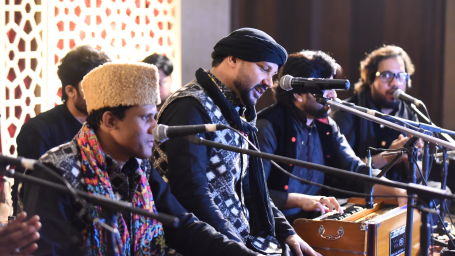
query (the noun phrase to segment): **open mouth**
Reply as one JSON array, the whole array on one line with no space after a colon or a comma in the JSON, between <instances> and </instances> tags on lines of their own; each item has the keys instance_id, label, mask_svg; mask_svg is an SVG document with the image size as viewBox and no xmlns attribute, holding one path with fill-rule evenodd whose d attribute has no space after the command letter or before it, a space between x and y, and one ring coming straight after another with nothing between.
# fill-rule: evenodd
<instances>
[{"instance_id":1,"label":"open mouth","mask_svg":"<svg viewBox=\"0 0 455 256\"><path fill-rule=\"evenodd\" d=\"M267 87L263 85L257 85L255 88L256 92L257 92L262 95L267 89Z\"/></svg>"}]
</instances>

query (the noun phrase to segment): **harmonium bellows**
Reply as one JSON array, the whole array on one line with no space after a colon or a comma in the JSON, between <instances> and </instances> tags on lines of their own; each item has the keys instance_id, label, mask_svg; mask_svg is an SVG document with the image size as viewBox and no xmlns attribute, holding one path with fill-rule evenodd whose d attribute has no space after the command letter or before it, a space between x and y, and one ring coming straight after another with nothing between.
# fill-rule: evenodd
<instances>
[{"instance_id":1,"label":"harmonium bellows","mask_svg":"<svg viewBox=\"0 0 455 256\"><path fill-rule=\"evenodd\" d=\"M348 205L343 214L329 213L315 219L305 219L301 218L294 221L294 227L297 233L309 244L317 251L326 256L352 256L356 255L381 256L386 256L404 255L405 249L405 244L406 215L407 207L388 202L376 202L371 210L361 207L361 200L352 199ZM418 255L420 244L420 228L421 224L419 211L414 210L413 219L412 250L412 255Z\"/></svg>"}]
</instances>

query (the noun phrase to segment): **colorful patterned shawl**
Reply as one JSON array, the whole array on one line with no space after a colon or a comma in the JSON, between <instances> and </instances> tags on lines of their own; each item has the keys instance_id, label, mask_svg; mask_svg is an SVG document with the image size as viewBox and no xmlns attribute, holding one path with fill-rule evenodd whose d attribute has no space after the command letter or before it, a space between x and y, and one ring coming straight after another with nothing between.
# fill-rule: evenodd
<instances>
[{"instance_id":1,"label":"colorful patterned shawl","mask_svg":"<svg viewBox=\"0 0 455 256\"><path fill-rule=\"evenodd\" d=\"M129 231L125 219L129 215L115 214L113 227L119 231L114 235L115 245L115 255L165 255L166 248L165 244L163 227L161 223L153 219L134 214L131 215ZM111 199L116 199L107 171L105 155L94 132L89 128L87 124L84 124L80 131L76 136L75 139L80 150L81 158L82 181L87 192L104 196ZM110 232L101 227L97 224L93 224L88 225L83 232L84 241L89 255L106 255L108 251ZM146 174L139 166L136 170L134 183L135 187L134 194L132 198L132 206L152 211L153 213L157 213L153 197ZM88 213L91 220L98 218L105 222L104 216L106 212L100 207L91 207Z\"/></svg>"}]
</instances>

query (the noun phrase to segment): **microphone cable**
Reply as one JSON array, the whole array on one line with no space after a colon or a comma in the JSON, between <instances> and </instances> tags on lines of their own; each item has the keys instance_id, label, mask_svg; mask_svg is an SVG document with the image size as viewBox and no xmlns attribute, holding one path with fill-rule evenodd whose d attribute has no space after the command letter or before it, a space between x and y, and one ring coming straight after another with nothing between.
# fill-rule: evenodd
<instances>
[{"instance_id":1,"label":"microphone cable","mask_svg":"<svg viewBox=\"0 0 455 256\"><path fill-rule=\"evenodd\" d=\"M370 197L371 195L370 194L351 191L343 189L333 187L315 182L302 178L291 173L286 170L273 160L269 160L270 162L282 172L288 176L297 180L298 180L303 183L320 187L331 191L349 195L357 197ZM232 127L228 127L228 128L241 136L255 151L260 152L261 152L242 132ZM389 195L373 195L373 197L378 198L408 198L411 196Z\"/></svg>"}]
</instances>

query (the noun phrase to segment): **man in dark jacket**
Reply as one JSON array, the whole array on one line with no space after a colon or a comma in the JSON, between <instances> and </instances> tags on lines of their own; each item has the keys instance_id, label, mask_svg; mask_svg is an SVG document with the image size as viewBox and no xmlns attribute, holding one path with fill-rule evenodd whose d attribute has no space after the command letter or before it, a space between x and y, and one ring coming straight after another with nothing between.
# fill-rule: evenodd
<instances>
[{"instance_id":1,"label":"man in dark jacket","mask_svg":"<svg viewBox=\"0 0 455 256\"><path fill-rule=\"evenodd\" d=\"M205 146L192 144L183 138L177 138L161 143L157 149L156 163L167 177L172 191L183 205L199 217L233 240L243 243L262 253L285 253L288 245L296 255L318 255L315 251L298 236L279 210L272 204L266 187L261 160L255 157L250 157L237 153ZM257 100L272 83L272 78L287 58L286 50L271 37L262 31L250 28L243 28L235 31L221 40L214 46L212 66L208 72L200 68L196 73L196 79L183 87L170 96L163 105L158 117L159 122L168 125L182 125L212 123L224 124L239 130L242 135L229 130L201 134L205 138L233 146L247 148L248 144L243 136L248 136L250 141L256 144L256 133L255 122L256 116L255 105Z\"/></svg>"},{"instance_id":2,"label":"man in dark jacket","mask_svg":"<svg viewBox=\"0 0 455 256\"><path fill-rule=\"evenodd\" d=\"M355 154L333 120L328 115L329 107L317 102L312 93L296 93L276 87L274 91L277 103L259 113L258 125L260 146L262 151L323 165L331 166L355 172L366 174L368 169L363 162ZM308 212L316 210L323 212L341 209L334 197L323 197L319 186L304 184L297 180L291 178L280 171L268 161L264 161L264 167L268 180L268 185L275 204L282 209L288 219L292 220L299 217L309 217ZM280 70L278 77L289 75L297 77L322 78L333 78L339 66L332 57L320 51L302 51L290 55L287 62ZM362 185L351 186L356 183L341 179L337 176L326 175L321 171L311 169L303 167L280 164L283 168L296 175L316 183L329 185L362 192ZM403 191L381 186L375 186L375 192L379 194L388 193L403 193ZM336 94L334 90L320 91L325 98L335 98Z\"/></svg>"},{"instance_id":3,"label":"man in dark jacket","mask_svg":"<svg viewBox=\"0 0 455 256\"><path fill-rule=\"evenodd\" d=\"M87 73L96 67L110 61L110 58L103 52L86 45L75 48L67 53L62 59L57 72L62 84L62 98L63 104L57 106L32 118L22 126L17 138L17 147L18 155L26 158L37 159L48 150L54 147L70 141L79 130L87 117L87 113L86 104L80 86L80 82Z\"/></svg>"},{"instance_id":4,"label":"man in dark jacket","mask_svg":"<svg viewBox=\"0 0 455 256\"><path fill-rule=\"evenodd\" d=\"M176 228L164 226L157 220L132 213L117 213L104 207L81 204L74 195L62 194L41 186L31 185L25 186L24 207L30 213L41 216L42 227L36 255L168 255L171 247L184 255L258 255L241 244L229 240L205 223L199 221L184 209L171 193L168 186L153 168L149 160L154 142L153 130L156 126L155 115L157 111L156 106L160 102L157 70L155 66L143 63L106 63L87 74L81 83L87 103L88 119L74 139L45 153L39 160L55 169L55 174L42 171L32 171L31 175L60 183L63 178L67 185L84 191L114 200L120 199L131 203L133 207L140 208L156 214L161 212L173 215L180 219L180 225Z\"/></svg>"},{"instance_id":5,"label":"man in dark jacket","mask_svg":"<svg viewBox=\"0 0 455 256\"><path fill-rule=\"evenodd\" d=\"M360 73L360 80L355 86L355 94L348 101L360 106L376 110L383 113L402 118L416 121L417 117L408 105L401 100L394 98L393 94L397 88L405 91L411 84L410 76L414 73L414 66L409 56L402 48L392 45L386 45L375 50L368 54L366 58L361 62ZM349 143L359 157L363 159L366 157L368 147L397 149L403 146L410 139L397 131L343 111L335 111L332 116L339 126L341 131L346 137ZM404 182L408 182L409 167L406 163L408 158L404 155L401 159L400 163L389 171L385 176L391 179ZM382 168L395 157L391 156L385 156L383 152L372 156L372 163L375 168Z\"/></svg>"}]
</instances>

